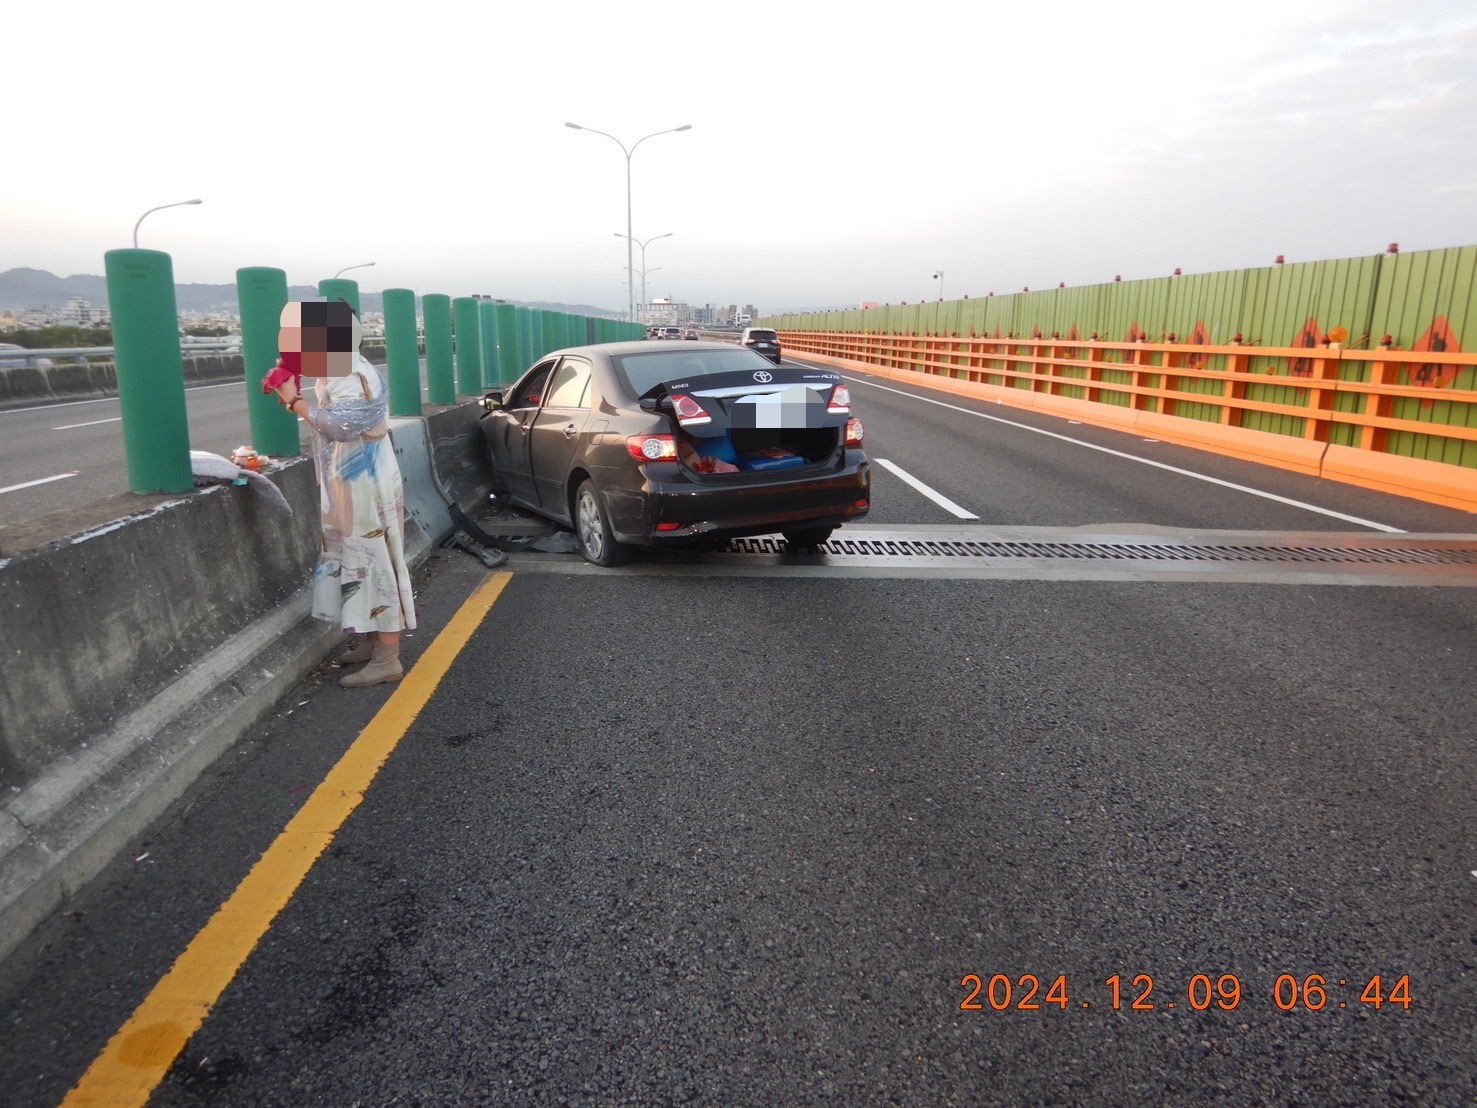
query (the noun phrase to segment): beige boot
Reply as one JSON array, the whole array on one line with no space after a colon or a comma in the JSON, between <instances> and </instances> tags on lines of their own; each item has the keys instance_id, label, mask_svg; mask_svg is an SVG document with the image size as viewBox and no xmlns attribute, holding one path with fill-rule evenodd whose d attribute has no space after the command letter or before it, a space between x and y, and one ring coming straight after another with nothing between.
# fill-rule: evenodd
<instances>
[{"instance_id":1,"label":"beige boot","mask_svg":"<svg viewBox=\"0 0 1477 1108\"><path fill-rule=\"evenodd\" d=\"M370 662L359 671L345 676L338 683L345 688L361 687L398 681L403 676L403 668L398 658L399 651L398 642L390 645L377 641L373 643Z\"/></svg>"},{"instance_id":2,"label":"beige boot","mask_svg":"<svg viewBox=\"0 0 1477 1108\"><path fill-rule=\"evenodd\" d=\"M371 661L373 640L369 635L360 635L356 644L335 659L337 665L350 665Z\"/></svg>"}]
</instances>

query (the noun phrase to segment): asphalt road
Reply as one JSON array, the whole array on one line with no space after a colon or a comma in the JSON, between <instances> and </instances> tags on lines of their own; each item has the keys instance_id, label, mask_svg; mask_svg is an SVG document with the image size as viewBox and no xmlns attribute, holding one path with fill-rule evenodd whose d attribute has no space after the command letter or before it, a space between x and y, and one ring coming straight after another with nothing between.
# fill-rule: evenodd
<instances>
[{"instance_id":1,"label":"asphalt road","mask_svg":"<svg viewBox=\"0 0 1477 1108\"><path fill-rule=\"evenodd\" d=\"M588 571L575 556L514 554L507 586L373 783L160 1084L152 1103L989 1104L1465 1104L1477 1099L1477 819L1473 813L1477 589L1316 585L1303 578L1215 585L1147 573L1141 581L820 577L666 572L662 559L639 558L628 571ZM56 1104L388 699L391 690L344 691L316 674L101 879L0 968L0 1077L11 1105ZM868 449L988 525L1358 532L1347 516L1403 531L1477 533L1473 516L935 394L911 398L858 379L853 402L868 427ZM418 576L422 627L406 644L417 658L486 573L472 558L440 551ZM959 516L879 464L871 524L960 524Z\"/></svg>"},{"instance_id":2,"label":"asphalt road","mask_svg":"<svg viewBox=\"0 0 1477 1108\"><path fill-rule=\"evenodd\" d=\"M0 525L20 523L54 511L78 507L128 490L128 479L117 397L0 411ZM229 456L236 446L251 442L243 383L234 382L190 388L186 391L191 447Z\"/></svg>"},{"instance_id":3,"label":"asphalt road","mask_svg":"<svg viewBox=\"0 0 1477 1108\"><path fill-rule=\"evenodd\" d=\"M117 397L41 405L0 411L0 526L22 523L53 512L77 508L129 490L127 466ZM186 392L190 447L229 457L237 446L252 442L244 381L190 387Z\"/></svg>"}]
</instances>

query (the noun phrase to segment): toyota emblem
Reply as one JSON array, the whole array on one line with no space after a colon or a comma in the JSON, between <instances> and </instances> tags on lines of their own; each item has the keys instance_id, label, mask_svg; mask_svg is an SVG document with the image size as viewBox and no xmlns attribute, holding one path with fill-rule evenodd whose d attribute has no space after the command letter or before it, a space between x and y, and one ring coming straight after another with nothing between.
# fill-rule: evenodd
<instances>
[{"instance_id":1,"label":"toyota emblem","mask_svg":"<svg viewBox=\"0 0 1477 1108\"><path fill-rule=\"evenodd\" d=\"M773 376L769 371L760 370L753 374L754 380L762 384L772 382Z\"/></svg>"}]
</instances>

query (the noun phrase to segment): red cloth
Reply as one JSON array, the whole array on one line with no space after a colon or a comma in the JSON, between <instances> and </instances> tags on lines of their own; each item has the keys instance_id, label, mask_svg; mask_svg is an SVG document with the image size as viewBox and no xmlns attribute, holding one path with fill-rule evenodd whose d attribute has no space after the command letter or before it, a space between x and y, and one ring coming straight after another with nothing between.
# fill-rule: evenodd
<instances>
[{"instance_id":1,"label":"red cloth","mask_svg":"<svg viewBox=\"0 0 1477 1108\"><path fill-rule=\"evenodd\" d=\"M271 393L289 380L293 381L300 396L301 393L301 353L284 353L279 356L278 364L262 379L262 393Z\"/></svg>"},{"instance_id":2,"label":"red cloth","mask_svg":"<svg viewBox=\"0 0 1477 1108\"><path fill-rule=\"evenodd\" d=\"M693 468L699 473L732 473L739 472L738 467L722 460L709 456L700 456Z\"/></svg>"}]
</instances>

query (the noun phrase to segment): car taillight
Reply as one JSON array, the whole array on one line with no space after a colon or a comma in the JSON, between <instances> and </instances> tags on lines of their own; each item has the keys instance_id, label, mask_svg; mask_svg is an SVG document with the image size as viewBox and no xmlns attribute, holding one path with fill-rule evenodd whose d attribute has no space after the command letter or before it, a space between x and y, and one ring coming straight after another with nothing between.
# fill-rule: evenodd
<instances>
[{"instance_id":1,"label":"car taillight","mask_svg":"<svg viewBox=\"0 0 1477 1108\"><path fill-rule=\"evenodd\" d=\"M861 421L855 418L849 418L846 425L845 436L845 445L850 446L861 446L864 438L864 427Z\"/></svg>"},{"instance_id":2,"label":"car taillight","mask_svg":"<svg viewBox=\"0 0 1477 1108\"><path fill-rule=\"evenodd\" d=\"M676 394L671 397L674 411L677 415L679 424L683 426L690 426L711 423L711 417L703 407L693 398L684 394Z\"/></svg>"},{"instance_id":3,"label":"car taillight","mask_svg":"<svg viewBox=\"0 0 1477 1108\"><path fill-rule=\"evenodd\" d=\"M756 339L748 339L744 340L743 344L752 346L756 344Z\"/></svg>"},{"instance_id":4,"label":"car taillight","mask_svg":"<svg viewBox=\"0 0 1477 1108\"><path fill-rule=\"evenodd\" d=\"M676 460L677 450L674 436L667 434L651 434L647 435L627 436L628 454L639 461Z\"/></svg>"},{"instance_id":5,"label":"car taillight","mask_svg":"<svg viewBox=\"0 0 1477 1108\"><path fill-rule=\"evenodd\" d=\"M850 410L849 388L844 385L837 385L833 389L828 402L827 408L828 414L847 414Z\"/></svg>"}]
</instances>

